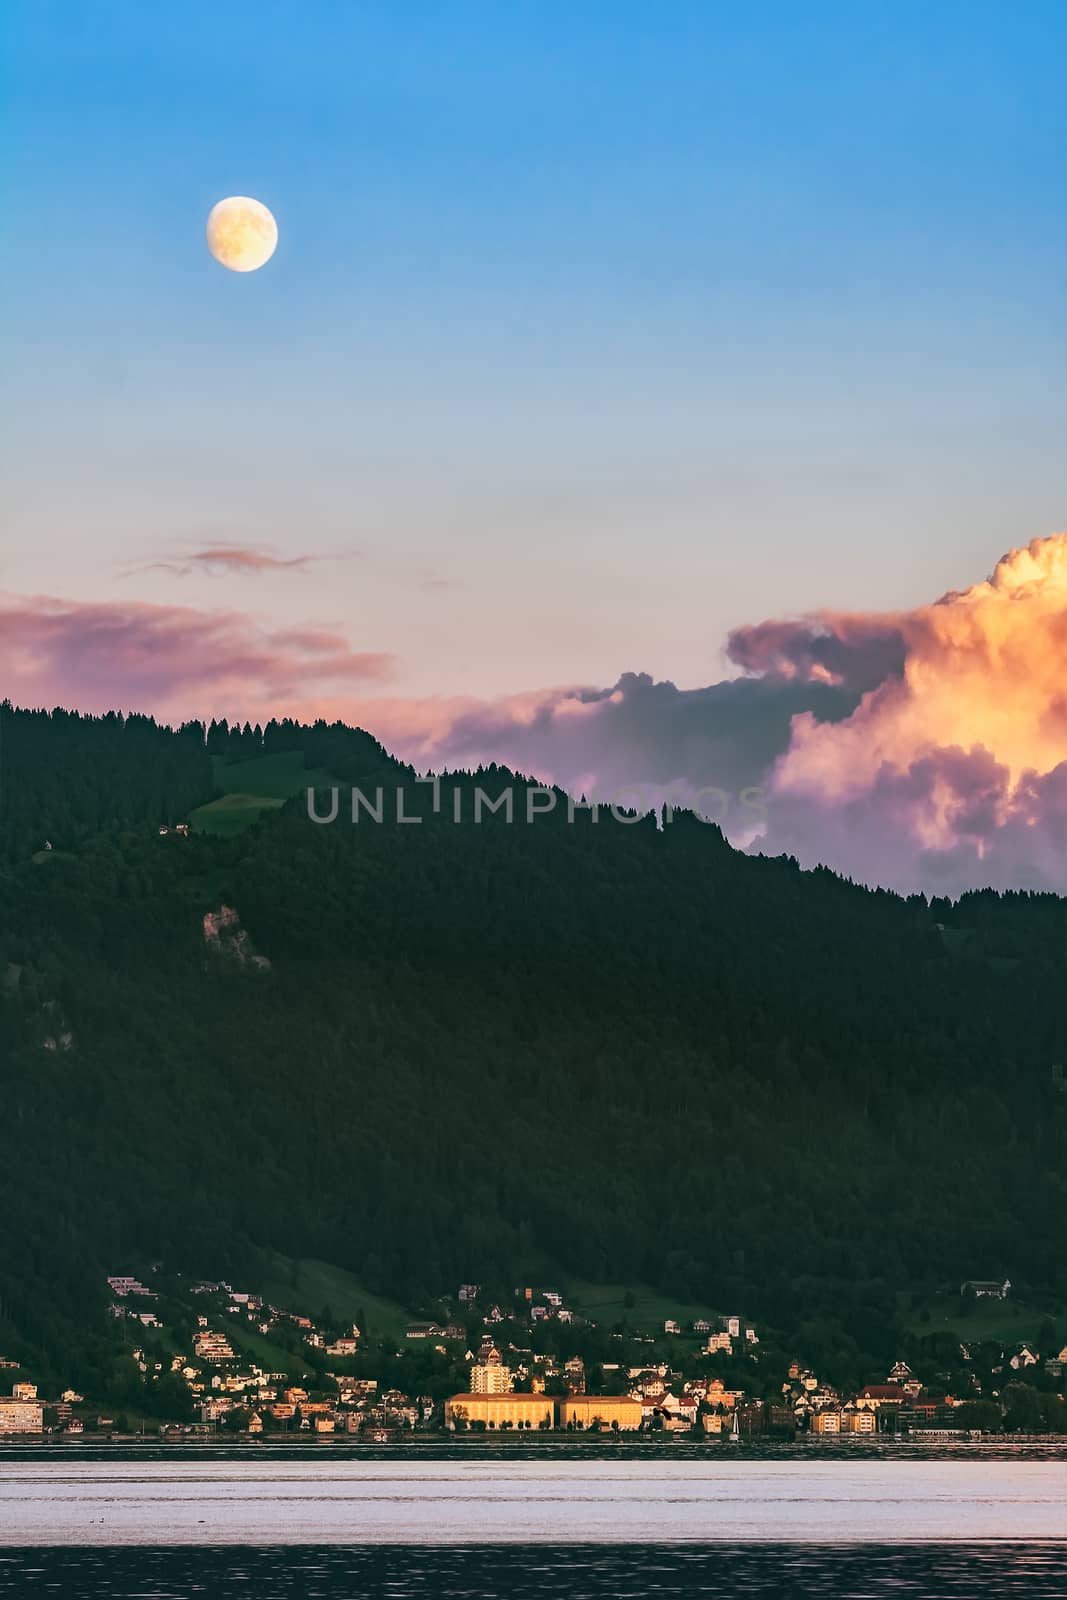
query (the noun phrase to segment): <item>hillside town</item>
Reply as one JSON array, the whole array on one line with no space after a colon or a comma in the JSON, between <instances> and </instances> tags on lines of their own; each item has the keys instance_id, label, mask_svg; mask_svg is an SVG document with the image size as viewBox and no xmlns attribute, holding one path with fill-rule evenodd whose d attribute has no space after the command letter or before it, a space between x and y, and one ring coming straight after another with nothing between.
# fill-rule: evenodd
<instances>
[{"instance_id":1,"label":"hillside town","mask_svg":"<svg viewBox=\"0 0 1067 1600\"><path fill-rule=\"evenodd\" d=\"M229 1436L364 1440L375 1444L409 1436L532 1433L682 1437L693 1440L930 1438L1001 1432L1067 1432L1063 1385L1067 1345L979 1340L939 1345L940 1371L913 1370L903 1356L861 1384L837 1385L739 1314L663 1318L655 1328L604 1327L555 1287L521 1286L502 1298L473 1283L460 1284L440 1320L411 1321L389 1337L323 1311L295 1310L224 1281L177 1282L149 1274L151 1284L129 1273L108 1276L108 1319L119 1339L123 1404L104 1407L69 1383L49 1390L14 1358L0 1357L12 1390L0 1400L0 1435L9 1440L103 1438L152 1433L167 1439ZM968 1282L960 1290L973 1301L1007 1299L1011 1284Z\"/></svg>"}]
</instances>

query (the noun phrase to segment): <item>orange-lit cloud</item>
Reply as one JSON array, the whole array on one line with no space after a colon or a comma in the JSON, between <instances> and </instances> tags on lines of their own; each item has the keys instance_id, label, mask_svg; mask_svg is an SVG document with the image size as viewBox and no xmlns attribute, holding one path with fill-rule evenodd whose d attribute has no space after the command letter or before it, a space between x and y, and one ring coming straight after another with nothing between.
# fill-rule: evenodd
<instances>
[{"instance_id":1,"label":"orange-lit cloud","mask_svg":"<svg viewBox=\"0 0 1067 1600\"><path fill-rule=\"evenodd\" d=\"M728 654L745 676L695 691L628 673L611 689L561 689L464 709L428 737L403 739L411 760L469 765L495 759L538 773L569 788L611 793L633 785L682 801L710 788L724 793L713 811L736 838L750 844L752 812L738 800L747 786L760 786L766 795L766 829L753 848L795 854L806 866L823 862L860 879L908 891L923 888L949 893L979 885L1067 888L1067 534L1038 540L1005 556L987 581L906 613L822 614L740 628L729 637Z\"/></svg>"},{"instance_id":2,"label":"orange-lit cloud","mask_svg":"<svg viewBox=\"0 0 1067 1600\"><path fill-rule=\"evenodd\" d=\"M868 787L884 767L903 771L919 757L938 748L984 749L1007 768L1013 787L1025 771L1047 772L1067 757L1067 535L1035 542L1004 557L989 580L890 622L903 647L903 669L872 689L844 725L820 727L810 715L796 721L791 749L777 771L779 790L817 793L834 801ZM843 636L851 619L841 619Z\"/></svg>"},{"instance_id":3,"label":"orange-lit cloud","mask_svg":"<svg viewBox=\"0 0 1067 1600\"><path fill-rule=\"evenodd\" d=\"M883 879L908 888L931 875L977 882L1019 881L1029 853L1033 880L1067 885L1067 860L1057 856L1067 764L1067 534L1036 541L1004 557L988 580L883 623L902 642L902 667L868 690L851 716L831 726L807 711L794 719L789 749L776 764L769 781L774 798L767 846L793 849L803 860L817 856L867 876L874 858L884 859ZM831 634L845 641L853 619L823 619ZM869 640L879 619L867 619Z\"/></svg>"},{"instance_id":4,"label":"orange-lit cloud","mask_svg":"<svg viewBox=\"0 0 1067 1600\"><path fill-rule=\"evenodd\" d=\"M365 727L420 770L502 763L581 793L608 798L639 790L649 802L700 803L701 792L717 792L712 813L738 842L902 890L950 892L981 885L1067 888L1067 535L1057 535L1008 554L987 581L905 613L829 613L738 628L727 649L739 676L689 691L639 673L625 673L610 687L566 685L493 699L383 696L394 663L383 653L357 651L332 629L265 625L242 613L142 605L77 604L55 600L0 600L0 682L13 700L147 710L176 720L188 716L339 718ZM741 797L756 787L764 792L766 823L753 844L753 808Z\"/></svg>"}]
</instances>

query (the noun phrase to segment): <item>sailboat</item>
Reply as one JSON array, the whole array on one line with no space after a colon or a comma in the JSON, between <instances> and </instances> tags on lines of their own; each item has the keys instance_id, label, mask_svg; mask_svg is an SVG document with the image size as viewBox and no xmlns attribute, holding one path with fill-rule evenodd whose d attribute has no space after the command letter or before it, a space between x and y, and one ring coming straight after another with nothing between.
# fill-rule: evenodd
<instances>
[{"instance_id":1,"label":"sailboat","mask_svg":"<svg viewBox=\"0 0 1067 1600\"><path fill-rule=\"evenodd\" d=\"M733 1415L732 1424L729 1436L730 1442L740 1442L739 1417L738 1411L735 1409Z\"/></svg>"}]
</instances>

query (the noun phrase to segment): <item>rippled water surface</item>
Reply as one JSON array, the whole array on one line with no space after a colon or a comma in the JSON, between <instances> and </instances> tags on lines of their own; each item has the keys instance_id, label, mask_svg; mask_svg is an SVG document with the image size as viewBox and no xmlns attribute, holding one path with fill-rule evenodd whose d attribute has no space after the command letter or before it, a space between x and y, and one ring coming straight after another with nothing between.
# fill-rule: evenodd
<instances>
[{"instance_id":1,"label":"rippled water surface","mask_svg":"<svg viewBox=\"0 0 1067 1600\"><path fill-rule=\"evenodd\" d=\"M0 1597L31 1595L110 1600L273 1600L369 1600L373 1597L467 1597L471 1600L694 1595L896 1597L1067 1597L1067 1458L1057 1449L942 1453L773 1451L763 1455L701 1450L604 1452L419 1451L55 1450L0 1451Z\"/></svg>"},{"instance_id":2,"label":"rippled water surface","mask_svg":"<svg viewBox=\"0 0 1067 1600\"><path fill-rule=\"evenodd\" d=\"M321 1547L13 1549L0 1552L0 1597L58 1596L65 1600L365 1600L534 1600L653 1600L657 1597L819 1597L823 1600L997 1600L1050 1600L1067 1595L1067 1546L1015 1545L826 1546L648 1545L611 1545L462 1547Z\"/></svg>"},{"instance_id":3,"label":"rippled water surface","mask_svg":"<svg viewBox=\"0 0 1067 1600\"><path fill-rule=\"evenodd\" d=\"M424 1459L414 1454L394 1459L349 1458L152 1460L67 1458L0 1462L0 1544L309 1544L656 1543L706 1541L803 1543L1067 1539L1067 1466L1063 1461L895 1460L885 1458L752 1460L717 1452L694 1458L660 1454L643 1460Z\"/></svg>"}]
</instances>

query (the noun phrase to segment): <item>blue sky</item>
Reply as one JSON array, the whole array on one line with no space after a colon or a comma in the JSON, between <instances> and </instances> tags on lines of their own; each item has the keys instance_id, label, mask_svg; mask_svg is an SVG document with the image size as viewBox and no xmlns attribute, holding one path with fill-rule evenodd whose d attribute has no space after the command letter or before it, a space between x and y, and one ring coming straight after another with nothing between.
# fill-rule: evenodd
<instances>
[{"instance_id":1,"label":"blue sky","mask_svg":"<svg viewBox=\"0 0 1067 1600\"><path fill-rule=\"evenodd\" d=\"M1067 10L1059 4L856 3L370 4L8 0L3 23L8 407L2 448L9 512L0 587L13 593L254 610L282 623L343 627L354 649L395 655L397 692L497 694L561 682L611 683L626 669L702 685L721 675L720 646L729 626L807 609L904 607L981 578L1005 549L1063 526L1067 408L1064 173ZM212 203L231 192L257 195L278 216L279 251L259 274L226 274L205 252L202 226ZM172 557L213 538L341 559L274 574L173 574Z\"/></svg>"}]
</instances>

